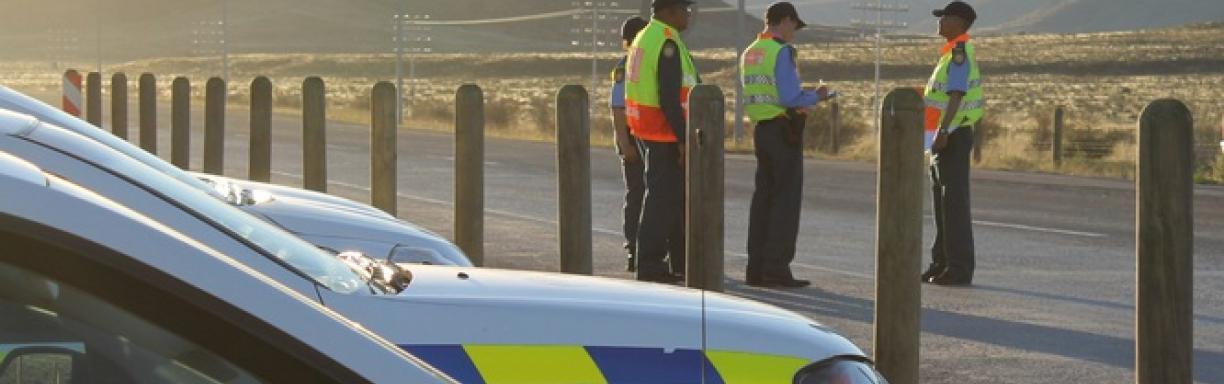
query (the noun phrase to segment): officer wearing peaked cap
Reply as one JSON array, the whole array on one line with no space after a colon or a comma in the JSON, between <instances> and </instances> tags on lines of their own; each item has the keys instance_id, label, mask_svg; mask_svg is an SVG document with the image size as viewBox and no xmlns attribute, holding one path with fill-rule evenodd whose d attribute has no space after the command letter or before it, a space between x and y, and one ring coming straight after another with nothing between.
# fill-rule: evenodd
<instances>
[{"instance_id":1,"label":"officer wearing peaked cap","mask_svg":"<svg viewBox=\"0 0 1224 384\"><path fill-rule=\"evenodd\" d=\"M973 45L967 32L978 16L970 5L961 1L954 1L932 12L939 19L939 34L947 40L940 51L940 59L925 89L925 123L932 160L930 170L932 181L936 237L931 250L932 262L927 270L921 277L922 281L939 285L970 285L973 277L975 265L974 242L970 209L969 159L973 144L973 127L983 116L984 98L980 74Z\"/></svg>"},{"instance_id":2,"label":"officer wearing peaked cap","mask_svg":"<svg viewBox=\"0 0 1224 384\"><path fill-rule=\"evenodd\" d=\"M625 81L626 95L626 117L630 131L644 146L646 189L637 236L637 280L672 283L681 281L685 267L685 247L684 214L685 210L683 161L688 92L700 81L686 45L680 35L688 26L692 11L689 7L695 2L688 0L654 0L652 18L647 25L634 39L629 50Z\"/></svg>"}]
</instances>

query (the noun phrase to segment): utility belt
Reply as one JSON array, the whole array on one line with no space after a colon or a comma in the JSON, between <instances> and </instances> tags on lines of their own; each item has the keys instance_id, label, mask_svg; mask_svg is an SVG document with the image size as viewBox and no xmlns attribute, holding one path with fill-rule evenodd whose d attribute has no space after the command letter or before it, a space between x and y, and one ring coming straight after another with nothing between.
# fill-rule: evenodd
<instances>
[{"instance_id":1,"label":"utility belt","mask_svg":"<svg viewBox=\"0 0 1224 384\"><path fill-rule=\"evenodd\" d=\"M784 113L772 119L764 120L758 122L758 127L765 125L779 124L785 128L785 137L788 143L794 145L802 144L803 135L806 125L807 114L802 112L798 109L792 108L788 108Z\"/></svg>"}]
</instances>

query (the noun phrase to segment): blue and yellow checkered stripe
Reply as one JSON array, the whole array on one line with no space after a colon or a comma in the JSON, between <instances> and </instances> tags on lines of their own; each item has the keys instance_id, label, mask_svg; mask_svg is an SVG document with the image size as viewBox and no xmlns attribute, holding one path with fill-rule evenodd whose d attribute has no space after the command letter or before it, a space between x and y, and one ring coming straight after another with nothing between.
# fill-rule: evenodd
<instances>
[{"instance_id":1,"label":"blue and yellow checkered stripe","mask_svg":"<svg viewBox=\"0 0 1224 384\"><path fill-rule=\"evenodd\" d=\"M602 383L613 384L670 383L746 384L791 382L795 373L810 362L796 357L725 351L709 351L703 355L700 350L680 349L665 352L662 348L605 347L565 345L403 345L401 347L465 384L546 383Z\"/></svg>"}]
</instances>

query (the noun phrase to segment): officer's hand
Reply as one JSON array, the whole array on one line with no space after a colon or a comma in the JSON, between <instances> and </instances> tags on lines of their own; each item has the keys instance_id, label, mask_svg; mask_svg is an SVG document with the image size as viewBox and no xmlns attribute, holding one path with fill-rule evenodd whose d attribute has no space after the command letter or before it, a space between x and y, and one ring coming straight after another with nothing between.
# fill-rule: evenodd
<instances>
[{"instance_id":1,"label":"officer's hand","mask_svg":"<svg viewBox=\"0 0 1224 384\"><path fill-rule=\"evenodd\" d=\"M623 161L630 163L637 163L640 159L640 154L633 140L626 135L622 134L616 134L615 137L617 150Z\"/></svg>"},{"instance_id":2,"label":"officer's hand","mask_svg":"<svg viewBox=\"0 0 1224 384\"><path fill-rule=\"evenodd\" d=\"M822 86L818 88L815 91L822 101L828 99L829 91L828 87L826 86Z\"/></svg>"},{"instance_id":3,"label":"officer's hand","mask_svg":"<svg viewBox=\"0 0 1224 384\"><path fill-rule=\"evenodd\" d=\"M932 144L932 151L937 153L942 151L946 147L948 138L946 132L945 134L942 130L937 132L937 133Z\"/></svg>"}]
</instances>

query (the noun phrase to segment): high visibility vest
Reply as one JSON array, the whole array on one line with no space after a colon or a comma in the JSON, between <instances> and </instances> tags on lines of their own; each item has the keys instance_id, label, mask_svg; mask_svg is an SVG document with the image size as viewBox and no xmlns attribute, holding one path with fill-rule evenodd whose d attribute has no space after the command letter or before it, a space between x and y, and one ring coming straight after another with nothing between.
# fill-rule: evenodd
<instances>
[{"instance_id":1,"label":"high visibility vest","mask_svg":"<svg viewBox=\"0 0 1224 384\"><path fill-rule=\"evenodd\" d=\"M787 45L774 40L771 34L763 34L744 51L741 61L742 74L741 81L743 85L745 112L753 123L772 119L785 114L786 108L780 104L775 72L777 60L780 53Z\"/></svg>"},{"instance_id":2,"label":"high visibility vest","mask_svg":"<svg viewBox=\"0 0 1224 384\"><path fill-rule=\"evenodd\" d=\"M971 126L975 124L984 116L984 95L973 44L969 42L969 36L965 34L947 43L941 50L941 58L925 89L924 96L926 106L925 111L925 129L930 134L939 129L944 119L944 112L947 108L950 97L946 92L948 80L948 69L954 59L956 47L963 42L965 55L964 59L970 66L968 90L962 99L957 115L953 119L949 129L953 130L962 126Z\"/></svg>"},{"instance_id":3,"label":"high visibility vest","mask_svg":"<svg viewBox=\"0 0 1224 384\"><path fill-rule=\"evenodd\" d=\"M670 40L676 44L681 59L683 76L680 95L681 103L687 117L689 92L699 81L689 51L675 29L656 19L652 19L642 32L634 39L629 51L625 86L626 90L626 118L632 134L640 139L658 142L676 142L677 139L662 110L659 98L658 63L665 42Z\"/></svg>"}]
</instances>

